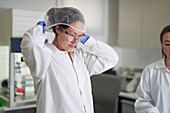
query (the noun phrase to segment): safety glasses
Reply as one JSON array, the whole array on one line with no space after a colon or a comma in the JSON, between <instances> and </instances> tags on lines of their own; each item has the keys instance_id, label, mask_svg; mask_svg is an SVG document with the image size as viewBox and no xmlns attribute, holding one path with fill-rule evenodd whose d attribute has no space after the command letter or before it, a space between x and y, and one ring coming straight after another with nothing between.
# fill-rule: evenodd
<instances>
[{"instance_id":1,"label":"safety glasses","mask_svg":"<svg viewBox=\"0 0 170 113\"><path fill-rule=\"evenodd\" d=\"M61 27L60 27L63 32L68 36L66 37L70 42L78 40L79 41L83 40L85 36L85 34L81 35L82 36L77 36L74 34L68 32Z\"/></svg>"}]
</instances>

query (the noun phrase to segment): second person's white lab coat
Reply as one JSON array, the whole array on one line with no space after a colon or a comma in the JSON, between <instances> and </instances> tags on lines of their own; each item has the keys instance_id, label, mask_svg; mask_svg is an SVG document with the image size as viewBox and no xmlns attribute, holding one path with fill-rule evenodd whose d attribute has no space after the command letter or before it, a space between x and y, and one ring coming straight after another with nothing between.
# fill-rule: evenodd
<instances>
[{"instance_id":1,"label":"second person's white lab coat","mask_svg":"<svg viewBox=\"0 0 170 113\"><path fill-rule=\"evenodd\" d=\"M143 72L141 78L139 85L136 92L138 98L135 103L135 109L136 113L170 113L170 75L170 70L167 70L169 69L165 67L164 59L162 59L160 60L155 62L147 66L146 67Z\"/></svg>"}]
</instances>

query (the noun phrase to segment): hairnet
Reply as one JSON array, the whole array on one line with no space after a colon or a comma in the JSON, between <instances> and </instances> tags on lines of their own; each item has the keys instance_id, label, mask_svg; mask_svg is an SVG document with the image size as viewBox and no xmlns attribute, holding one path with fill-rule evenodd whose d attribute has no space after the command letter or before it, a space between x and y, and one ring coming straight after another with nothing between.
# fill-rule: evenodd
<instances>
[{"instance_id":1,"label":"hairnet","mask_svg":"<svg viewBox=\"0 0 170 113\"><path fill-rule=\"evenodd\" d=\"M46 15L45 14L45 18L44 20L46 25L45 29L47 30L54 26L59 25L67 25L71 27L80 31L83 31L84 33L85 29L83 30L79 30L81 29L75 28L76 27L69 25L72 24L74 22L79 21L85 24L84 18L82 14L78 9L71 7L65 7L61 8L52 8L49 10L48 11Z\"/></svg>"}]
</instances>

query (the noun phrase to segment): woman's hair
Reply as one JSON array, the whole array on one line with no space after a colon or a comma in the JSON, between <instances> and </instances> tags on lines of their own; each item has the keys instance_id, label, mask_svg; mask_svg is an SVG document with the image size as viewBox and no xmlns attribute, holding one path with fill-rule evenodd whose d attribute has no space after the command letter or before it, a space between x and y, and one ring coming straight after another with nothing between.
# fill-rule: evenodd
<instances>
[{"instance_id":1,"label":"woman's hair","mask_svg":"<svg viewBox=\"0 0 170 113\"><path fill-rule=\"evenodd\" d=\"M52 28L54 33L55 33L57 37L58 34L56 32L56 25L58 25L63 28L66 29L64 28L70 27L66 25L69 25L77 21L79 21L83 23L84 25L85 23L84 17L83 15L78 9L71 7L63 7L61 8L53 8L49 9L45 17L46 28L47 26L49 29Z\"/></svg>"},{"instance_id":2,"label":"woman's hair","mask_svg":"<svg viewBox=\"0 0 170 113\"><path fill-rule=\"evenodd\" d=\"M170 25L169 25L165 27L164 27L160 35L160 40L162 46L163 40L163 38L164 34L165 34L170 32ZM167 57L164 52L162 48L162 54L166 59Z\"/></svg>"},{"instance_id":3,"label":"woman's hair","mask_svg":"<svg viewBox=\"0 0 170 113\"><path fill-rule=\"evenodd\" d=\"M58 36L58 35L56 31L56 26L53 26L52 29L56 37ZM59 25L60 30L62 30L61 27L64 29L68 28L70 26L64 25Z\"/></svg>"}]
</instances>

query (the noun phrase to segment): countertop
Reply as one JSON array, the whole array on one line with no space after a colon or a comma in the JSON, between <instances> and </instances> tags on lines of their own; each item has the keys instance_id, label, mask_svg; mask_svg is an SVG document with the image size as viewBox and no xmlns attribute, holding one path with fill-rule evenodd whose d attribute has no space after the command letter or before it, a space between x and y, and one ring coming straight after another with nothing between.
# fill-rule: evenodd
<instances>
[{"instance_id":1,"label":"countertop","mask_svg":"<svg viewBox=\"0 0 170 113\"><path fill-rule=\"evenodd\" d=\"M36 106L36 104L31 104L33 105L26 105L15 107L2 107L1 106L0 111L10 111L22 109L35 108Z\"/></svg>"},{"instance_id":2,"label":"countertop","mask_svg":"<svg viewBox=\"0 0 170 113\"><path fill-rule=\"evenodd\" d=\"M135 100L137 99L137 97L135 93L136 92L125 92L121 91L119 94L120 97L122 97Z\"/></svg>"}]
</instances>

